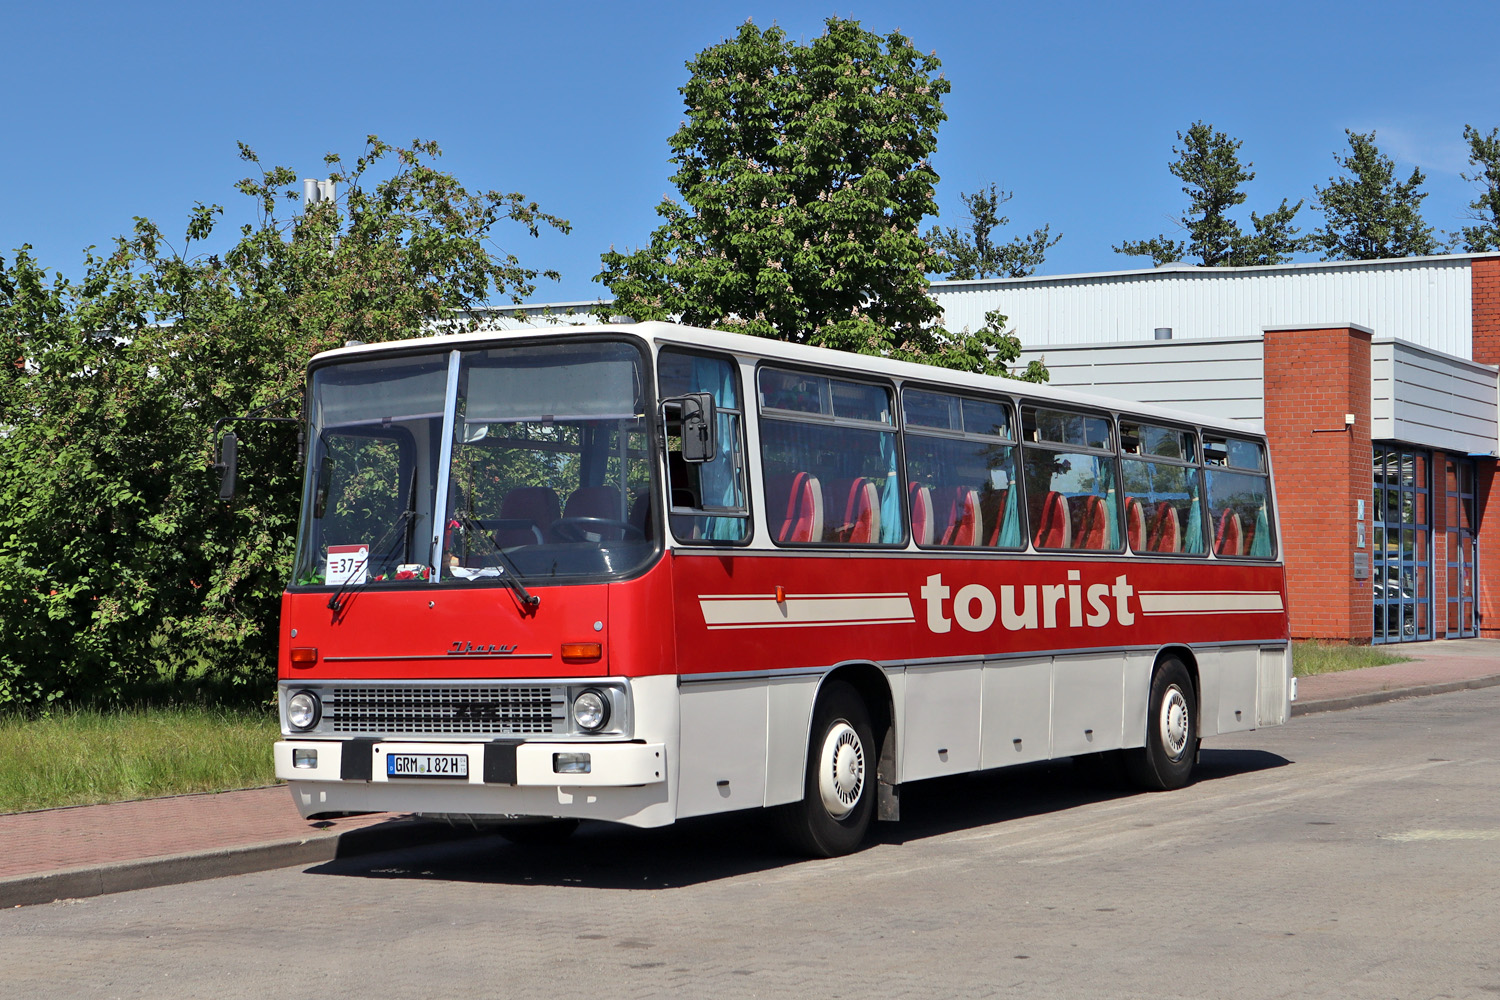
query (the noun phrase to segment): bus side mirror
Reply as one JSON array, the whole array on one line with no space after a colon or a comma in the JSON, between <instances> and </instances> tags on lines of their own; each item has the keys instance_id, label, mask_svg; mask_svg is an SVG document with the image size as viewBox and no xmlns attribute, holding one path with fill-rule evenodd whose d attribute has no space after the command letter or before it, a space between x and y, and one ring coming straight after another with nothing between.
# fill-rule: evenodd
<instances>
[{"instance_id":1,"label":"bus side mirror","mask_svg":"<svg viewBox=\"0 0 1500 1000\"><path fill-rule=\"evenodd\" d=\"M682 458L689 463L700 463L712 461L717 453L717 426L716 407L711 392L689 393L677 399L681 409L681 424Z\"/></svg>"},{"instance_id":2,"label":"bus side mirror","mask_svg":"<svg viewBox=\"0 0 1500 1000\"><path fill-rule=\"evenodd\" d=\"M234 432L226 432L221 439L219 461L213 466L221 473L220 500L228 500L234 497L237 466L237 437Z\"/></svg>"}]
</instances>

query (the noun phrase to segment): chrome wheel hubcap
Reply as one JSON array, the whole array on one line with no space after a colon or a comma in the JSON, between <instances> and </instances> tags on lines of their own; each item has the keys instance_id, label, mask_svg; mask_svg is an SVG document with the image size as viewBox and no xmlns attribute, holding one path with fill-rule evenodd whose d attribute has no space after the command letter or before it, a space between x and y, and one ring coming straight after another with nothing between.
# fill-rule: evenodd
<instances>
[{"instance_id":1,"label":"chrome wheel hubcap","mask_svg":"<svg viewBox=\"0 0 1500 1000\"><path fill-rule=\"evenodd\" d=\"M1190 722L1187 699L1179 687L1173 685L1168 690L1162 704L1159 723L1162 744L1169 757L1174 760L1180 759L1186 751L1189 739Z\"/></svg>"},{"instance_id":2,"label":"chrome wheel hubcap","mask_svg":"<svg viewBox=\"0 0 1500 1000\"><path fill-rule=\"evenodd\" d=\"M865 782L865 751L857 733L848 723L841 721L834 724L825 738L819 758L819 791L822 802L829 815L835 819L841 819L848 815L859 801Z\"/></svg>"}]
</instances>

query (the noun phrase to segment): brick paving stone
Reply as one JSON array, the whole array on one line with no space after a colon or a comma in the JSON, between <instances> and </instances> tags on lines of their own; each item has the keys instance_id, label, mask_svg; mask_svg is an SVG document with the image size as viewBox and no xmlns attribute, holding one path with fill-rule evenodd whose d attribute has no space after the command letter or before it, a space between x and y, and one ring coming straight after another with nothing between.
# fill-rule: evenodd
<instances>
[{"instance_id":1,"label":"brick paving stone","mask_svg":"<svg viewBox=\"0 0 1500 1000\"><path fill-rule=\"evenodd\" d=\"M273 787L240 791L189 795L0 815L0 878L72 869L87 866L285 841L324 838L393 818L385 813L323 821L302 820L286 787Z\"/></svg>"}]
</instances>

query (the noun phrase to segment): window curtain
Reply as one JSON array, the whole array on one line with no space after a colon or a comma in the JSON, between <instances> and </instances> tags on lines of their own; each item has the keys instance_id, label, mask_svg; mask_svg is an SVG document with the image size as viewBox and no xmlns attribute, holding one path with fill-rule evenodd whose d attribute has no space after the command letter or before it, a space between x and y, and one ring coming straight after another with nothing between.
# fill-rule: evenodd
<instances>
[{"instance_id":1,"label":"window curtain","mask_svg":"<svg viewBox=\"0 0 1500 1000\"><path fill-rule=\"evenodd\" d=\"M879 542L883 544L898 543L902 537L902 512L904 505L901 501L900 479L897 471L895 434L883 432L880 436L880 452L887 469L885 482L880 484L881 494L880 506L881 524Z\"/></svg>"},{"instance_id":2,"label":"window curtain","mask_svg":"<svg viewBox=\"0 0 1500 1000\"><path fill-rule=\"evenodd\" d=\"M1020 484L1012 474L1012 480L1007 496L1002 527L997 541L1000 548L1008 548L1019 549L1024 547L1021 521L1019 514L1018 496L1020 492Z\"/></svg>"},{"instance_id":3,"label":"window curtain","mask_svg":"<svg viewBox=\"0 0 1500 1000\"><path fill-rule=\"evenodd\" d=\"M718 448L715 459L700 466L700 485L704 501L725 507L738 507L735 454L738 448L738 422L734 415L722 412L724 408L739 410L739 406L733 370L731 364L718 359L694 356L692 360L693 391L710 392L718 409L716 433ZM705 518L704 537L716 540L737 541L745 536L744 518L723 516Z\"/></svg>"},{"instance_id":4,"label":"window curtain","mask_svg":"<svg viewBox=\"0 0 1500 1000\"><path fill-rule=\"evenodd\" d=\"M1200 495L1200 478L1195 469L1190 479L1189 495L1190 507L1182 547L1183 553L1202 554L1205 550L1202 520L1202 505Z\"/></svg>"},{"instance_id":5,"label":"window curtain","mask_svg":"<svg viewBox=\"0 0 1500 1000\"><path fill-rule=\"evenodd\" d=\"M1267 510L1264 502L1258 509L1255 521L1254 532L1254 537L1249 555L1255 557L1268 557L1272 554L1270 545Z\"/></svg>"}]
</instances>

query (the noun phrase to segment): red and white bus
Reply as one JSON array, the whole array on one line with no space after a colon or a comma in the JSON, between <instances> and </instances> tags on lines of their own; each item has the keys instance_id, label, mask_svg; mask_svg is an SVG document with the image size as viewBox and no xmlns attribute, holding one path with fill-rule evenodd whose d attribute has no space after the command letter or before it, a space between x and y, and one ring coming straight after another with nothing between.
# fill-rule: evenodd
<instances>
[{"instance_id":1,"label":"red and white bus","mask_svg":"<svg viewBox=\"0 0 1500 1000\"><path fill-rule=\"evenodd\" d=\"M1111 753L1147 788L1173 788L1189 782L1201 738L1286 722L1293 693L1283 575L1268 449L1256 427L1036 385L661 323L424 338L335 350L312 359L307 390L308 467L294 576L282 600L277 767L304 816L387 809L562 835L583 818L654 828L687 816L770 807L793 842L814 855L845 853L859 845L873 817L896 819L903 782L1051 758Z\"/></svg>"}]
</instances>

